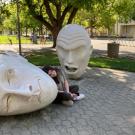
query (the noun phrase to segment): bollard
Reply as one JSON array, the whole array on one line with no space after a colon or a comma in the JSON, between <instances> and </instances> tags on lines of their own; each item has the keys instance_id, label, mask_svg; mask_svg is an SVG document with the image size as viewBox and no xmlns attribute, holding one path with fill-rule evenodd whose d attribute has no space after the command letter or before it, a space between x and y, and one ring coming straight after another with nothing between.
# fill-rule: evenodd
<instances>
[{"instance_id":1,"label":"bollard","mask_svg":"<svg viewBox=\"0 0 135 135\"><path fill-rule=\"evenodd\" d=\"M119 44L115 42L111 42L113 43L108 43L107 46L107 51L108 57L114 58L118 58L119 54Z\"/></svg>"}]
</instances>

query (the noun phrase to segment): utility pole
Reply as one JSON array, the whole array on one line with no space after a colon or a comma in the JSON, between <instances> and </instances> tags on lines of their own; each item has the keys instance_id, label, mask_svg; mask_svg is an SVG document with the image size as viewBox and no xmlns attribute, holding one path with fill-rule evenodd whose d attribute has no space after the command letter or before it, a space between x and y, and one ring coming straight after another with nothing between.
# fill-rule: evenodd
<instances>
[{"instance_id":1,"label":"utility pole","mask_svg":"<svg viewBox=\"0 0 135 135\"><path fill-rule=\"evenodd\" d=\"M20 27L20 16L19 18L20 9L19 0L16 0L17 12L17 35L19 43L19 54L22 55L21 46L21 40Z\"/></svg>"}]
</instances>

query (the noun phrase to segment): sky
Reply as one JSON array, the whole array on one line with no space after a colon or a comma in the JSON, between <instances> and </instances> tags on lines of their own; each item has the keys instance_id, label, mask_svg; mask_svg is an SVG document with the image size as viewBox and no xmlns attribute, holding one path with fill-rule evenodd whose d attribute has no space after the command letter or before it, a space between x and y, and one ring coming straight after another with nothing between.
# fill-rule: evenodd
<instances>
[{"instance_id":1,"label":"sky","mask_svg":"<svg viewBox=\"0 0 135 135\"><path fill-rule=\"evenodd\" d=\"M3 0L1 1L7 3L11 1L12 0Z\"/></svg>"}]
</instances>

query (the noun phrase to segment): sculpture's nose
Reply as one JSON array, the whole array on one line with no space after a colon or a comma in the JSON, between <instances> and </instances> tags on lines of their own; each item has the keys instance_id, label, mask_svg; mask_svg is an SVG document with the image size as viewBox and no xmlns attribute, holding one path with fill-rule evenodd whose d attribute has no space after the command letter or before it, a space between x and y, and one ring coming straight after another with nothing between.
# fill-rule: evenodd
<instances>
[{"instance_id":1,"label":"sculpture's nose","mask_svg":"<svg viewBox=\"0 0 135 135\"><path fill-rule=\"evenodd\" d=\"M67 62L68 64L72 64L73 62L73 53L69 51L68 54L67 58Z\"/></svg>"},{"instance_id":2,"label":"sculpture's nose","mask_svg":"<svg viewBox=\"0 0 135 135\"><path fill-rule=\"evenodd\" d=\"M15 73L16 75L15 70L16 69L11 68L7 70L7 80L10 85L10 83L11 79L15 78Z\"/></svg>"},{"instance_id":3,"label":"sculpture's nose","mask_svg":"<svg viewBox=\"0 0 135 135\"><path fill-rule=\"evenodd\" d=\"M11 69L13 68L10 69L9 68L7 72L9 77L16 75L15 74L15 69Z\"/></svg>"}]
</instances>

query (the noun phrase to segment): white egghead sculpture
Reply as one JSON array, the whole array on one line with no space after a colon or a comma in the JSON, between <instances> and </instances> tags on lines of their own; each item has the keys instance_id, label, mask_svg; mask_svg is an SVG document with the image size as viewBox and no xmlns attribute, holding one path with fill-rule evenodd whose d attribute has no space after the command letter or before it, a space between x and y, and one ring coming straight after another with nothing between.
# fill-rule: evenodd
<instances>
[{"instance_id":1,"label":"white egghead sculpture","mask_svg":"<svg viewBox=\"0 0 135 135\"><path fill-rule=\"evenodd\" d=\"M92 52L93 48L91 44L90 38L88 34L85 29L81 26L76 24L70 24L68 25L67 25L63 28L62 29L59 33L57 39L57 45L56 47L58 56L61 64L65 72L69 77L69 78L76 79L80 78L81 76L84 72L88 64L89 59Z\"/></svg>"},{"instance_id":2,"label":"white egghead sculpture","mask_svg":"<svg viewBox=\"0 0 135 135\"><path fill-rule=\"evenodd\" d=\"M8 52L4 53L0 53L0 115L12 115L25 113L37 110L46 106L52 102L55 98L57 94L57 87L55 83L52 79L51 77L50 77L40 69L37 67L31 64L24 58L12 52Z\"/></svg>"}]
</instances>

